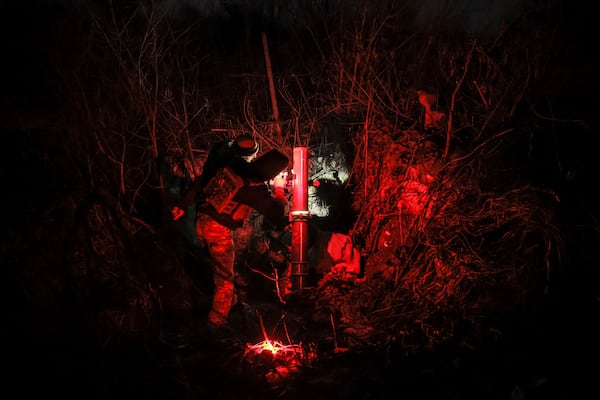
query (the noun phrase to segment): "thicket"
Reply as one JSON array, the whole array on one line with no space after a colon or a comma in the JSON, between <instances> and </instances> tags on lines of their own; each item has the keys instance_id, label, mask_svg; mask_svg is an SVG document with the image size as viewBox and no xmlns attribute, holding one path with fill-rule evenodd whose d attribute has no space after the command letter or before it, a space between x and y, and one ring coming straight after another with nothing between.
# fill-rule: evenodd
<instances>
[{"instance_id":1,"label":"thicket","mask_svg":"<svg viewBox=\"0 0 600 400\"><path fill-rule=\"evenodd\" d=\"M242 29L238 21L194 18L192 10L182 19L151 3L124 2L122 6L84 8L65 11L52 50L61 132L46 138L48 162L63 182L32 235L40 242L37 252L20 255L28 266L25 275L34 302L59 310L64 299L76 300L91 326L106 340L157 333L169 301L163 290L177 281L178 289L194 290L176 252L182 250L174 239L168 209L170 199L161 179L160 160L166 155L182 162L214 140L248 130L259 138L264 149L278 148L289 154L298 144L316 149L333 143L342 146L352 163L348 187L356 217L351 232L371 274L365 282L327 280L312 293L317 308L336 318L351 344L373 343L382 338L414 335L436 344L453 336L460 325L478 332L485 329L488 316L518 308L529 301L539 301L552 286L554 273L560 268L564 245L556 209L560 197L555 188L563 178L557 170L548 130L559 124L543 113L550 107L542 91L562 49L559 23L545 7L508 24L489 37L453 30L410 31L406 12L388 5L386 9L356 8L332 16L306 9L311 23L300 30L288 31L267 21ZM411 171L422 171L425 164L434 168L421 214L401 216L402 186ZM435 94L434 108L446 116L436 127L425 129L419 89ZM275 116L265 64L263 37L267 38L279 114ZM393 232L394 241L380 246L382 233ZM175 301L182 307L191 299L179 296Z\"/></svg>"}]
</instances>

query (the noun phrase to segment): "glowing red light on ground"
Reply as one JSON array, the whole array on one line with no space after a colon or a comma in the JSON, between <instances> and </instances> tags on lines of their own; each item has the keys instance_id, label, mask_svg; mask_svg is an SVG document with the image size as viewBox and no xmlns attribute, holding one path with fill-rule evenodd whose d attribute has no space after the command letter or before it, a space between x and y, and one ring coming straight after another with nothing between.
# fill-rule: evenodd
<instances>
[{"instance_id":1,"label":"glowing red light on ground","mask_svg":"<svg viewBox=\"0 0 600 400\"><path fill-rule=\"evenodd\" d=\"M261 354L265 351L268 351L274 355L280 354L280 358L283 355L287 355L290 353L298 354L298 353L302 354L302 349L300 345L293 344L289 345L285 345L278 341L269 340L265 340L261 342L253 345L249 344L247 346L247 352L253 352L256 354Z\"/></svg>"},{"instance_id":2,"label":"glowing red light on ground","mask_svg":"<svg viewBox=\"0 0 600 400\"><path fill-rule=\"evenodd\" d=\"M301 367L309 365L316 359L316 352L314 346L302 346L302 344L290 344L286 345L279 341L270 339L264 326L262 318L259 313L259 319L264 339L264 341L254 344L247 344L245 353L243 357L244 365L252 369L254 373L262 373L269 384L275 387L280 387L285 386L286 382L299 373Z\"/></svg>"},{"instance_id":3,"label":"glowing red light on ground","mask_svg":"<svg viewBox=\"0 0 600 400\"><path fill-rule=\"evenodd\" d=\"M297 377L303 366L310 366L316 359L316 352L313 346L304 347L300 344L292 344L286 345L276 340L271 340L265 335L265 340L255 344L247 344L245 353L243 359L244 365L252 369L253 373L263 375L266 380L273 388L280 389L285 387L289 382Z\"/></svg>"}]
</instances>

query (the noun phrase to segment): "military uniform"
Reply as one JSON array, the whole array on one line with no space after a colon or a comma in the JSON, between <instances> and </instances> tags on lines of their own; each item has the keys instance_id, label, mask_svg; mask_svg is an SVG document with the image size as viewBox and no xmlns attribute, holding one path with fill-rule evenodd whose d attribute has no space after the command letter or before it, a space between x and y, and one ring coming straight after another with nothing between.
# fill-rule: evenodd
<instances>
[{"instance_id":1,"label":"military uniform","mask_svg":"<svg viewBox=\"0 0 600 400\"><path fill-rule=\"evenodd\" d=\"M280 226L287 223L284 206L285 196L281 187L272 194L266 182L287 166L289 159L274 149L252 163L243 158L250 157L256 154L258 150L256 143L244 136L242 139L220 142L213 145L205 163L201 176L194 181L187 193L183 196L176 209L183 210L196 201L197 218L195 227L199 240L205 245L210 256L214 285L214 291L211 308L208 317L208 325L213 328L220 328L226 325L235 294L234 278L235 248L233 231L244 225L254 209L265 216L272 224Z\"/></svg>"}]
</instances>

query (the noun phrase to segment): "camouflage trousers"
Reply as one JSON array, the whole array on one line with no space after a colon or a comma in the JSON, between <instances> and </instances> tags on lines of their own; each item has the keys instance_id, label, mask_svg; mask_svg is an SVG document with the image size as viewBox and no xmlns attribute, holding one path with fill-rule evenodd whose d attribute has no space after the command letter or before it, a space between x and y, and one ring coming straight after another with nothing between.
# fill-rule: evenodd
<instances>
[{"instance_id":1,"label":"camouflage trousers","mask_svg":"<svg viewBox=\"0 0 600 400\"><path fill-rule=\"evenodd\" d=\"M232 230L216 222L211 218L200 213L196 221L196 232L200 241L204 243L207 247L211 261L214 285L214 291L211 308L208 317L208 324L212 327L222 327L227 324L229 313L235 296L234 277L235 249Z\"/></svg>"},{"instance_id":2,"label":"camouflage trousers","mask_svg":"<svg viewBox=\"0 0 600 400\"><path fill-rule=\"evenodd\" d=\"M229 313L236 297L235 278L236 263L240 263L248 246L250 229L245 226L236 230L232 230L220 224L204 214L199 214L196 220L196 233L199 239L207 248L210 257L211 267L213 275L214 291L211 308L208 314L208 324L213 327L222 327L226 325L229 317Z\"/></svg>"}]
</instances>

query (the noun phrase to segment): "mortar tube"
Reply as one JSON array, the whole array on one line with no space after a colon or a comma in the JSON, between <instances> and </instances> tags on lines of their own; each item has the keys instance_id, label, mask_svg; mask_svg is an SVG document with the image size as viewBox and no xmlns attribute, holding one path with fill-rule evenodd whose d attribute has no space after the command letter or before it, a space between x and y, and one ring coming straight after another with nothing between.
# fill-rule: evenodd
<instances>
[{"instance_id":1,"label":"mortar tube","mask_svg":"<svg viewBox=\"0 0 600 400\"><path fill-rule=\"evenodd\" d=\"M292 287L292 291L302 290L307 282L309 266L308 263L308 247L309 243L308 230L308 218L310 217L308 209L308 147L295 147L293 150L293 165L294 171L292 195L292 207L290 211L290 217L292 228L291 265L290 271Z\"/></svg>"}]
</instances>

